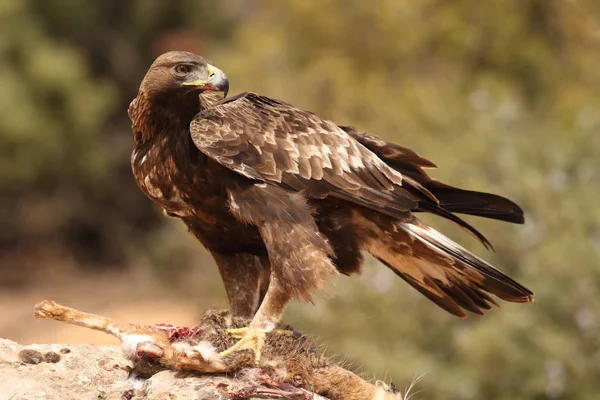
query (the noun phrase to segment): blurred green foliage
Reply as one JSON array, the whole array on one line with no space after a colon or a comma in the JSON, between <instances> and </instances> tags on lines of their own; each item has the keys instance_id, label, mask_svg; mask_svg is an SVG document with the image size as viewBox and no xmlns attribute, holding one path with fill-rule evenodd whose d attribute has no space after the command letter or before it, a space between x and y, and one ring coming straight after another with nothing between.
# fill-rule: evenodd
<instances>
[{"instance_id":1,"label":"blurred green foliage","mask_svg":"<svg viewBox=\"0 0 600 400\"><path fill-rule=\"evenodd\" d=\"M402 387L424 372L416 399L588 399L598 397L600 378L600 162L600 5L596 0L493 0L488 2L381 0L377 2L330 0L315 2L269 0L85 2L81 1L6 0L0 3L0 103L3 113L0 123L0 245L4 248L34 249L53 242L89 260L130 266L147 257L165 276L174 273L174 265L198 265L196 246L172 220L165 220L136 189L129 171L130 133L125 109L151 60L164 50L185 49L202 53L228 74L233 92L254 91L290 102L342 124L350 124L410 147L435 161L441 168L432 174L452 184L506 195L525 207L527 222L523 227L470 219L492 239L498 253L481 254L537 292L536 303L526 305L507 304L483 317L455 320L372 261L360 279L339 278L331 298L318 300L317 305L295 304L285 320L319 336L332 352L340 352L378 378L386 376ZM444 224L428 219L460 240L465 236ZM198 280L197 290L211 290L215 283Z\"/></svg>"}]
</instances>

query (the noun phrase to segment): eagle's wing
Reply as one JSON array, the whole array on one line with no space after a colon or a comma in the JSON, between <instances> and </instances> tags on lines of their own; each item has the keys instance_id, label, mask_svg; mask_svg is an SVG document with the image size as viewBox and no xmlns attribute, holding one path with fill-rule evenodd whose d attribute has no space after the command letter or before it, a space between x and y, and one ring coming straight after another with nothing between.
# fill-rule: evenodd
<instances>
[{"instance_id":1,"label":"eagle's wing","mask_svg":"<svg viewBox=\"0 0 600 400\"><path fill-rule=\"evenodd\" d=\"M384 140L374 135L358 131L349 125L340 127L356 140L372 151L388 165L403 175L413 179L432 193L439 201L439 207L447 211L473 215L515 223L524 223L524 212L517 204L510 200L498 195L482 192L461 189L443 183L430 177L424 169L435 168L435 164L426 158L421 156L412 150ZM415 210L432 212L431 208L427 204L423 209Z\"/></svg>"},{"instance_id":2,"label":"eagle's wing","mask_svg":"<svg viewBox=\"0 0 600 400\"><path fill-rule=\"evenodd\" d=\"M398 218L406 217L408 212L417 208L420 202L437 203L435 197L426 189L409 177L404 177L385 163L376 155L349 135L334 123L285 103L251 93L245 93L233 98L225 100L199 113L190 124L191 138L200 151L230 169L249 178L284 186L296 191L302 191L312 198L338 197Z\"/></svg>"},{"instance_id":3,"label":"eagle's wing","mask_svg":"<svg viewBox=\"0 0 600 400\"><path fill-rule=\"evenodd\" d=\"M532 293L490 265L478 259L443 236L421 226L419 221L409 212L423 210L424 206L436 213L452 220L477 235L481 235L462 220L440 207L436 197L415 179L422 168L434 166L410 150L397 146L385 149L383 145L378 146L383 156L404 163L409 173L404 175L390 166L360 141L376 149L374 137L356 139L344 129L311 113L281 102L254 94L248 93L220 102L198 114L190 125L191 138L199 150L222 165L240 174L252 179L302 192L314 198L335 196L397 218L394 223L411 236L397 236L398 228L384 229L381 237L395 239L394 244L375 240L367 249L438 305L459 316L464 316L458 305L476 311L489 308L488 302L494 302L485 292L493 293L508 301L531 301ZM410 248L413 238L421 243L413 249L418 253L402 258L397 256L403 252L394 251L393 245ZM442 283L442 290L434 281L439 278ZM464 299L468 290L472 299Z\"/></svg>"}]
</instances>

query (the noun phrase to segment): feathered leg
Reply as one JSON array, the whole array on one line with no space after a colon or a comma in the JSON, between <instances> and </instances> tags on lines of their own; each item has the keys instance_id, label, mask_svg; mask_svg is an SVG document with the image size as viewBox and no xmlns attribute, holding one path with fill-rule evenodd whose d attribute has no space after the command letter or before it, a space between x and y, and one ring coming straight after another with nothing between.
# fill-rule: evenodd
<instances>
[{"instance_id":1,"label":"feathered leg","mask_svg":"<svg viewBox=\"0 0 600 400\"><path fill-rule=\"evenodd\" d=\"M266 293L269 283L270 269L268 257L261 257L250 254L245 254L226 255L216 252L212 252L213 257L217 263L225 288L230 305L231 316L251 319L255 315Z\"/></svg>"},{"instance_id":2,"label":"feathered leg","mask_svg":"<svg viewBox=\"0 0 600 400\"><path fill-rule=\"evenodd\" d=\"M325 238L320 234L309 207L302 195L264 184L256 184L247 188L234 187L229 190L230 207L235 216L242 222L255 225L258 229L266 247L271 266L271 277L267 293L251 323L239 343L224 352L224 356L236 351L250 348L255 351L256 362L260 359L260 350L264 343L266 333L273 331L283 315L286 307L293 298L300 298L310 302L313 291L323 288L328 280L338 273L329 257L333 257L333 250Z\"/></svg>"}]
</instances>

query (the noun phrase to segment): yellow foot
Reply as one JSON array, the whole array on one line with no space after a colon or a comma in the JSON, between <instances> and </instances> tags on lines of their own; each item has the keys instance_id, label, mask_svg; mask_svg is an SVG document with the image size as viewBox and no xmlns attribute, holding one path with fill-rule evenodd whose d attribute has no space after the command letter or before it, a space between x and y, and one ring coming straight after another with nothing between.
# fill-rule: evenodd
<instances>
[{"instance_id":1,"label":"yellow foot","mask_svg":"<svg viewBox=\"0 0 600 400\"><path fill-rule=\"evenodd\" d=\"M234 345L219 354L223 357L228 356L238 351L249 349L253 350L255 355L255 364L259 365L262 347L264 346L266 336L266 332L264 331L249 327L244 328L230 329L227 330L233 337L241 339Z\"/></svg>"},{"instance_id":2,"label":"yellow foot","mask_svg":"<svg viewBox=\"0 0 600 400\"><path fill-rule=\"evenodd\" d=\"M235 338L240 339L235 345L220 353L221 357L226 357L238 351L249 349L253 350L255 354L255 364L259 364L261 355L261 351L266 339L266 334L291 335L296 334L292 331L278 329L268 332L263 331L252 327L246 327L242 328L232 328L226 330Z\"/></svg>"},{"instance_id":3,"label":"yellow foot","mask_svg":"<svg viewBox=\"0 0 600 400\"><path fill-rule=\"evenodd\" d=\"M227 329L227 332L231 334L235 338L241 339L245 336L252 330L258 330L250 327L244 327L242 328L233 328ZM284 335L294 335L298 334L294 331L290 330L276 329L265 333L271 334Z\"/></svg>"}]
</instances>

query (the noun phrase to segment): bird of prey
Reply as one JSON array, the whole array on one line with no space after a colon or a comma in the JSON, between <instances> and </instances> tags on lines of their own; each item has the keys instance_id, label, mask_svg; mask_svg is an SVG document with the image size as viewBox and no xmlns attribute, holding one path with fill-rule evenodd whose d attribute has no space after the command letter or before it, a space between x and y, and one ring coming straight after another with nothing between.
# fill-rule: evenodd
<instances>
[{"instance_id":1,"label":"bird of prey","mask_svg":"<svg viewBox=\"0 0 600 400\"><path fill-rule=\"evenodd\" d=\"M364 251L370 253L413 287L443 309L459 317L466 317L465 310L478 314L496 304L492 295L511 302L529 302L533 300L532 292L418 219L417 212L431 213L454 222L488 245L486 238L456 214L468 214L516 223L524 223L523 212L514 202L496 195L454 188L430 177L424 170L436 165L411 150L345 126L341 126L286 103L253 93L245 93L226 98L229 85L226 75L205 58L186 52L169 52L158 57L148 70L129 109L135 145L131 160L135 180L142 191L168 215L181 219L213 256L221 274L233 315L252 319L250 326L235 332L241 340L224 354L251 347L258 358L267 333L272 332L292 299L311 300L314 293L324 288L333 276L360 272ZM213 96L222 91L226 97Z\"/></svg>"}]
</instances>

